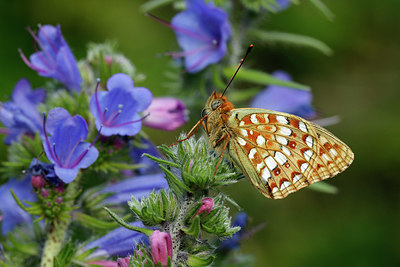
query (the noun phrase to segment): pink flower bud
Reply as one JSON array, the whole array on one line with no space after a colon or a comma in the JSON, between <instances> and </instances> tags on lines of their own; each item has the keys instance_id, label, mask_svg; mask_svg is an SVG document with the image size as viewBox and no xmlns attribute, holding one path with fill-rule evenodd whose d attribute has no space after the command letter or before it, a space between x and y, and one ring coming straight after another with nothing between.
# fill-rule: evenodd
<instances>
[{"instance_id":1,"label":"pink flower bud","mask_svg":"<svg viewBox=\"0 0 400 267\"><path fill-rule=\"evenodd\" d=\"M38 189L42 188L45 184L46 182L44 178L39 175L37 176L33 176L31 177L31 181L33 188Z\"/></svg>"},{"instance_id":2,"label":"pink flower bud","mask_svg":"<svg viewBox=\"0 0 400 267\"><path fill-rule=\"evenodd\" d=\"M130 257L126 257L124 258L119 258L117 261L117 266L120 267L129 267Z\"/></svg>"},{"instance_id":3,"label":"pink flower bud","mask_svg":"<svg viewBox=\"0 0 400 267\"><path fill-rule=\"evenodd\" d=\"M195 215L200 215L205 212L206 215L208 215L211 211L213 207L214 202L212 198L204 198L202 201L201 205L197 212L196 211Z\"/></svg>"},{"instance_id":4,"label":"pink flower bud","mask_svg":"<svg viewBox=\"0 0 400 267\"><path fill-rule=\"evenodd\" d=\"M153 262L157 265L159 261L163 267L167 266L168 262L168 256L172 258L172 242L171 238L169 234L165 232L161 232L157 230L156 229L150 237L150 243L151 243Z\"/></svg>"},{"instance_id":5,"label":"pink flower bud","mask_svg":"<svg viewBox=\"0 0 400 267\"><path fill-rule=\"evenodd\" d=\"M62 194L65 190L64 184L62 183L56 187L54 191L60 194Z\"/></svg>"},{"instance_id":6,"label":"pink flower bud","mask_svg":"<svg viewBox=\"0 0 400 267\"><path fill-rule=\"evenodd\" d=\"M145 113L151 114L142 122L145 126L157 129L171 131L176 129L182 126L188 120L187 111L186 107L183 102L178 99L165 97L163 98L153 98L153 99L149 107Z\"/></svg>"},{"instance_id":7,"label":"pink flower bud","mask_svg":"<svg viewBox=\"0 0 400 267\"><path fill-rule=\"evenodd\" d=\"M61 197L57 197L56 199L56 203L59 204L61 204L63 202L63 198Z\"/></svg>"},{"instance_id":8,"label":"pink flower bud","mask_svg":"<svg viewBox=\"0 0 400 267\"><path fill-rule=\"evenodd\" d=\"M47 198L49 194L49 190L45 189L42 189L41 194L41 195L43 198Z\"/></svg>"}]
</instances>

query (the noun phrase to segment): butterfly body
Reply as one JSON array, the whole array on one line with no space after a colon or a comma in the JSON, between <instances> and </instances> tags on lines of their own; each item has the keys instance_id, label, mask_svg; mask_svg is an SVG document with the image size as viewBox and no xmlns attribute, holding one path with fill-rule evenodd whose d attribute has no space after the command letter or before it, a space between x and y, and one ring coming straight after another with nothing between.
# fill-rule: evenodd
<instances>
[{"instance_id":1,"label":"butterfly body","mask_svg":"<svg viewBox=\"0 0 400 267\"><path fill-rule=\"evenodd\" d=\"M203 118L205 128L211 146L222 155L227 152L234 163L250 181L254 187L267 197L274 199L284 198L289 194L294 192L313 183L332 177L343 171L350 165L355 157L349 147L328 131L320 126L294 115L265 109L251 108L235 109L232 103L228 101L226 97L213 91L206 104L204 110L206 114Z\"/></svg>"}]
</instances>

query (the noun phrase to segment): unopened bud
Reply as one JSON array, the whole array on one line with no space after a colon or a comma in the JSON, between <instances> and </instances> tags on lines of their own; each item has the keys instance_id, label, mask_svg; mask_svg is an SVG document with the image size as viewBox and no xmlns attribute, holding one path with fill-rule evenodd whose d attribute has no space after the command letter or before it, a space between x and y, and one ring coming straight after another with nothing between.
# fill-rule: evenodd
<instances>
[{"instance_id":1,"label":"unopened bud","mask_svg":"<svg viewBox=\"0 0 400 267\"><path fill-rule=\"evenodd\" d=\"M41 196L44 198L47 198L49 194L49 190L48 189L44 189L44 187L41 192Z\"/></svg>"},{"instance_id":2,"label":"unopened bud","mask_svg":"<svg viewBox=\"0 0 400 267\"><path fill-rule=\"evenodd\" d=\"M120 267L129 267L130 257L126 257L124 258L118 258L117 261L117 266Z\"/></svg>"},{"instance_id":3,"label":"unopened bud","mask_svg":"<svg viewBox=\"0 0 400 267\"><path fill-rule=\"evenodd\" d=\"M45 184L46 182L44 178L42 176L38 175L37 176L33 176L31 177L31 181L33 188L38 189L42 188Z\"/></svg>"},{"instance_id":4,"label":"unopened bud","mask_svg":"<svg viewBox=\"0 0 400 267\"><path fill-rule=\"evenodd\" d=\"M213 207L214 202L212 198L204 198L202 201L201 205L197 212L196 211L195 215L202 215L200 214L205 213L207 216L210 213Z\"/></svg>"},{"instance_id":5,"label":"unopened bud","mask_svg":"<svg viewBox=\"0 0 400 267\"><path fill-rule=\"evenodd\" d=\"M56 199L56 203L59 204L61 204L63 202L63 198L61 197L57 197Z\"/></svg>"},{"instance_id":6,"label":"unopened bud","mask_svg":"<svg viewBox=\"0 0 400 267\"><path fill-rule=\"evenodd\" d=\"M171 238L169 234L165 232L160 232L159 230L155 230L151 236L150 235L150 240L152 251L152 255L154 264L156 265L160 262L163 267L167 266L168 262L168 257L172 258L172 252L173 254L172 246L172 242Z\"/></svg>"}]
</instances>

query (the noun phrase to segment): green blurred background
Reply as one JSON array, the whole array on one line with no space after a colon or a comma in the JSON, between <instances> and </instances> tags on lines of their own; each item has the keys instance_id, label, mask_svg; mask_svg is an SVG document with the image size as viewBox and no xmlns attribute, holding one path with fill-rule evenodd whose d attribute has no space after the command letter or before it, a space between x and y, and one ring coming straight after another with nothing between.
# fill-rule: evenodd
<instances>
[{"instance_id":1,"label":"green blurred background","mask_svg":"<svg viewBox=\"0 0 400 267\"><path fill-rule=\"evenodd\" d=\"M400 149L400 107L399 103L400 95L400 0L377 1L369 0L338 1L324 0L336 15L334 22L328 21L307 1L268 18L265 28L309 35L325 41L335 52L330 58L310 49L276 46L256 46L250 58L250 63L265 71L283 69L291 73L296 81L313 87L315 107L327 116L340 115L342 123L328 128L353 148L356 160L347 171L328 182L339 188L339 194L329 195L305 189L282 200L273 201L263 197L245 180L229 189L231 195L251 217L251 227L266 221L265 228L243 243L243 252L256 254L255 266L400 266L400 199L399 195L400 179L399 175L400 159L396 149ZM28 78L36 88L46 81L23 64L17 52L19 47L27 54L32 53L32 39L26 30L27 25L35 28L37 24L61 24L64 35L77 58L84 58L87 42L102 42L108 39L119 41L120 51L133 61L139 71L146 74L147 78L141 85L149 88L158 96L163 95L163 72L169 60L156 55L177 49L175 38L171 30L155 22L141 13L138 8L146 1L140 0L99 1L89 0L52 1L24 0L10 1L0 0L0 101L6 101L16 82L22 77ZM171 143L180 132L171 133L166 137L164 131L149 131L156 143ZM154 11L158 15L168 19L173 15L172 9L164 8ZM191 121L199 120L200 114L191 114ZM251 57L260 60L253 63Z\"/></svg>"}]
</instances>

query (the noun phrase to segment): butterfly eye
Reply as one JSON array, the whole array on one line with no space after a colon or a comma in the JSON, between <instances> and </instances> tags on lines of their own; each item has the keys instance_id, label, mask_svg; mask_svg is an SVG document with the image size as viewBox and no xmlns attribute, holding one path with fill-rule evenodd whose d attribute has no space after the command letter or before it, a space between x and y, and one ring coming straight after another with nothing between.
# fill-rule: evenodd
<instances>
[{"instance_id":1,"label":"butterfly eye","mask_svg":"<svg viewBox=\"0 0 400 267\"><path fill-rule=\"evenodd\" d=\"M211 105L212 110L215 110L223 104L223 101L221 99L217 99L213 101Z\"/></svg>"}]
</instances>

